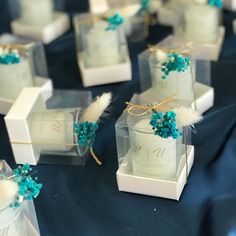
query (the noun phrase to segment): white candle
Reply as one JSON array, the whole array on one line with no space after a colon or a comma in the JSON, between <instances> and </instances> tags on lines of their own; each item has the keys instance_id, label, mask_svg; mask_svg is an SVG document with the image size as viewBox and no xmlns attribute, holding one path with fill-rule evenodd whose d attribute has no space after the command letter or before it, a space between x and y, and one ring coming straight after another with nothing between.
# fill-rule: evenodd
<instances>
[{"instance_id":1,"label":"white candle","mask_svg":"<svg viewBox=\"0 0 236 236\"><path fill-rule=\"evenodd\" d=\"M3 64L0 64L0 98L8 99L11 100L15 100L23 88L26 87L34 86L34 78L32 69L30 63L29 59L25 58L22 57L20 63L16 64L11 64L7 65Z\"/></svg>"},{"instance_id":2,"label":"white candle","mask_svg":"<svg viewBox=\"0 0 236 236\"><path fill-rule=\"evenodd\" d=\"M67 152L71 150L74 146L75 141L73 124L74 122L74 113L70 111L64 110L53 110L51 111L50 110L40 113L32 113L29 118L28 121L31 139L33 144L35 144L35 148L40 150L39 151L44 154L51 153L55 153Z\"/></svg>"},{"instance_id":3,"label":"white candle","mask_svg":"<svg viewBox=\"0 0 236 236\"><path fill-rule=\"evenodd\" d=\"M171 96L175 93L177 95L178 99L182 100L191 101L191 103L194 99L193 83L194 83L195 66L190 67L184 72L170 72L166 79L163 79L162 77L164 73L161 70L161 64L157 64L153 58L151 57L149 61L150 71L151 71L152 85L153 88L157 93L160 97L164 97L165 98Z\"/></svg>"},{"instance_id":4,"label":"white candle","mask_svg":"<svg viewBox=\"0 0 236 236\"><path fill-rule=\"evenodd\" d=\"M22 207L14 208L6 207L8 208L0 209L0 236L25 236L29 235L27 233L26 224L23 212L22 211L23 208Z\"/></svg>"},{"instance_id":5,"label":"white candle","mask_svg":"<svg viewBox=\"0 0 236 236\"><path fill-rule=\"evenodd\" d=\"M21 12L21 20L26 24L38 26L43 26L51 22L53 18L53 1L51 0L20 0Z\"/></svg>"},{"instance_id":6,"label":"white candle","mask_svg":"<svg viewBox=\"0 0 236 236\"><path fill-rule=\"evenodd\" d=\"M130 143L131 156L133 171L135 175L157 178L170 180L176 177L177 167L177 142L174 138L169 138L165 139L155 135L150 124L150 119L145 118L137 122L133 127L129 127Z\"/></svg>"},{"instance_id":7,"label":"white candle","mask_svg":"<svg viewBox=\"0 0 236 236\"><path fill-rule=\"evenodd\" d=\"M218 8L214 7L208 5L200 4L198 5L190 5L187 9L185 15L185 33L186 39L194 42L205 43L215 43L217 39L218 35L219 15Z\"/></svg>"},{"instance_id":8,"label":"white candle","mask_svg":"<svg viewBox=\"0 0 236 236\"><path fill-rule=\"evenodd\" d=\"M94 25L94 26L85 37L85 57L86 65L89 67L93 67L104 66L108 65L117 64L121 62L121 54L120 50L119 43L118 31L105 31L106 26L107 28L107 23L103 22L99 22Z\"/></svg>"}]
</instances>

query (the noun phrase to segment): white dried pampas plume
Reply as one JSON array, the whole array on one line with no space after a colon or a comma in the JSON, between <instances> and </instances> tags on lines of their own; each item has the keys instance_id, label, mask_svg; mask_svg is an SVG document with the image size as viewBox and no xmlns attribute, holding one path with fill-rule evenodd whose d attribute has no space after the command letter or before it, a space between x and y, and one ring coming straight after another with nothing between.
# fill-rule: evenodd
<instances>
[{"instance_id":1,"label":"white dried pampas plume","mask_svg":"<svg viewBox=\"0 0 236 236\"><path fill-rule=\"evenodd\" d=\"M83 122L86 121L91 122L95 122L99 121L99 119L103 114L111 102L112 94L110 93L105 93L98 97L97 97L95 101L85 110L81 118L82 123Z\"/></svg>"},{"instance_id":2,"label":"white dried pampas plume","mask_svg":"<svg viewBox=\"0 0 236 236\"><path fill-rule=\"evenodd\" d=\"M17 183L11 180L0 180L0 210L5 208L9 206L14 200L16 195L17 195L19 188Z\"/></svg>"},{"instance_id":3,"label":"white dried pampas plume","mask_svg":"<svg viewBox=\"0 0 236 236\"><path fill-rule=\"evenodd\" d=\"M190 108L182 107L178 107L173 110L176 114L176 120L177 126L178 128L182 128L188 126L190 126L201 121L203 119L202 115L198 112Z\"/></svg>"}]
</instances>

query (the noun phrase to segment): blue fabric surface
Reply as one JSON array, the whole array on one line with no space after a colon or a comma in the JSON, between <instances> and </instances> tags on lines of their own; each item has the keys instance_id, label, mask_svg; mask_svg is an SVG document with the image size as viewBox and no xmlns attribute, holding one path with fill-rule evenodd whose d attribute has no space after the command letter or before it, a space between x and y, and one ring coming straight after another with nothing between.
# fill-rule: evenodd
<instances>
[{"instance_id":1,"label":"blue fabric surface","mask_svg":"<svg viewBox=\"0 0 236 236\"><path fill-rule=\"evenodd\" d=\"M102 123L98 132L95 147L95 151L105 164L99 168L91 158L86 167L81 167L42 165L35 167L39 179L44 185L41 195L35 201L36 209L42 236L49 236L111 236L151 235L170 236L176 235L185 236L200 236L204 235L223 236L236 236L236 60L236 36L232 34L232 20L236 18L236 14L224 11L224 24L227 28L225 40L219 62L212 63L212 80L216 95L215 106L204 115L204 121L196 127L198 132L193 139L193 143L196 147L195 162L187 184L182 195L180 202L164 199L119 192L117 188L115 173L118 167L117 161L114 123L125 107L124 102L130 99L133 93L139 90L137 55L145 49L148 44L156 43L172 32L169 27L156 26L152 27L149 39L145 42L129 44L130 53L133 67L133 81L90 88L95 96L105 91L113 91L114 99L110 111L110 117ZM45 47L50 75L53 80L55 88L78 89L82 88L76 57L74 32L72 30ZM14 161L3 117L0 116L0 157L6 159L11 166L15 167ZM0 33L10 31L10 19L6 0L0 0ZM78 12L82 12L88 9L87 1L66 0L66 11L72 15Z\"/></svg>"}]
</instances>

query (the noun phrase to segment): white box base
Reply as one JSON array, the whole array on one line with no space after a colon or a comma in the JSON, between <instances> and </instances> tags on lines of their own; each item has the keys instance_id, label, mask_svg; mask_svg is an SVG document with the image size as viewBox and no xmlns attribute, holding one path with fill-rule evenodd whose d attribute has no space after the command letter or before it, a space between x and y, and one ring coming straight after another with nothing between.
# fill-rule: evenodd
<instances>
[{"instance_id":1,"label":"white box base","mask_svg":"<svg viewBox=\"0 0 236 236\"><path fill-rule=\"evenodd\" d=\"M204 44L193 42L194 46L194 51L199 52L196 56L196 59L209 60L213 61L217 61L219 58L219 57L223 43L225 34L225 28L224 26L220 26L219 29L219 35L217 40L215 44ZM177 42L175 43L182 43L182 45L185 43L189 43L189 41L187 41L184 39L177 36L173 36L173 40Z\"/></svg>"},{"instance_id":2,"label":"white box base","mask_svg":"<svg viewBox=\"0 0 236 236\"><path fill-rule=\"evenodd\" d=\"M195 95L196 99L192 106L194 109L196 103L196 110L201 113L204 113L214 105L214 88L211 87L198 82L195 82ZM140 94L140 98L144 104L155 103L157 102L155 97L156 91L153 89L151 88Z\"/></svg>"},{"instance_id":3,"label":"white box base","mask_svg":"<svg viewBox=\"0 0 236 236\"><path fill-rule=\"evenodd\" d=\"M181 160L180 167L180 171L178 177L176 181L168 181L136 176L128 173L119 168L116 174L118 186L119 191L129 192L134 193L152 196L159 197L167 198L179 201L182 192L186 183L186 166L185 155L183 155ZM188 176L191 170L194 160L194 146L188 146L188 163L187 161L188 169Z\"/></svg>"},{"instance_id":4,"label":"white box base","mask_svg":"<svg viewBox=\"0 0 236 236\"><path fill-rule=\"evenodd\" d=\"M104 66L100 67L89 68L85 68L85 64L84 63L82 54L78 53L78 62L81 74L83 85L85 87L95 86L99 85L129 81L131 80L132 76L130 59L127 53L125 62L120 64Z\"/></svg>"},{"instance_id":5,"label":"white box base","mask_svg":"<svg viewBox=\"0 0 236 236\"><path fill-rule=\"evenodd\" d=\"M41 41L46 44L50 43L51 42L62 35L67 31L69 30L70 26L70 20L68 15L64 13L58 12L57 11L54 15L54 20L46 26L42 27L33 26L27 25L17 20L12 21L11 24L12 32L16 35L32 38L32 39Z\"/></svg>"},{"instance_id":6,"label":"white box base","mask_svg":"<svg viewBox=\"0 0 236 236\"><path fill-rule=\"evenodd\" d=\"M236 11L236 0L223 0L223 5L225 9L232 11Z\"/></svg>"},{"instance_id":7,"label":"white box base","mask_svg":"<svg viewBox=\"0 0 236 236\"><path fill-rule=\"evenodd\" d=\"M44 78L40 77L36 77L36 87L40 88L40 91L53 91L53 87L51 79ZM5 115L8 113L11 107L14 103L16 101L8 99L0 98L0 114ZM45 102L48 98L48 96L44 96L44 97ZM45 93L48 95L49 95L49 93Z\"/></svg>"},{"instance_id":8,"label":"white box base","mask_svg":"<svg viewBox=\"0 0 236 236\"><path fill-rule=\"evenodd\" d=\"M214 88L200 83L198 82L195 83L195 88L196 100L195 102L196 106L196 110L201 113L203 113L210 109L214 104ZM194 103L193 106L194 108Z\"/></svg>"}]
</instances>

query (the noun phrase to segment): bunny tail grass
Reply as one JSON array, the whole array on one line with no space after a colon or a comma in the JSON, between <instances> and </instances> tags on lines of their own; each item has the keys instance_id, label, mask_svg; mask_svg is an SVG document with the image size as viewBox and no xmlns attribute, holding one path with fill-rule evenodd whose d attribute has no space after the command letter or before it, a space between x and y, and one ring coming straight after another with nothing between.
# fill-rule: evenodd
<instances>
[{"instance_id":1,"label":"bunny tail grass","mask_svg":"<svg viewBox=\"0 0 236 236\"><path fill-rule=\"evenodd\" d=\"M103 114L111 102L112 95L110 94L112 93L104 93L99 97L97 97L97 98L84 112L81 118L82 123L83 122L86 121L91 122L95 122L99 121L99 119Z\"/></svg>"},{"instance_id":2,"label":"bunny tail grass","mask_svg":"<svg viewBox=\"0 0 236 236\"><path fill-rule=\"evenodd\" d=\"M174 112L176 112L176 117L177 127L180 128L192 125L199 122L203 119L202 115L198 112L190 108L183 107L179 107L174 109Z\"/></svg>"}]
</instances>

